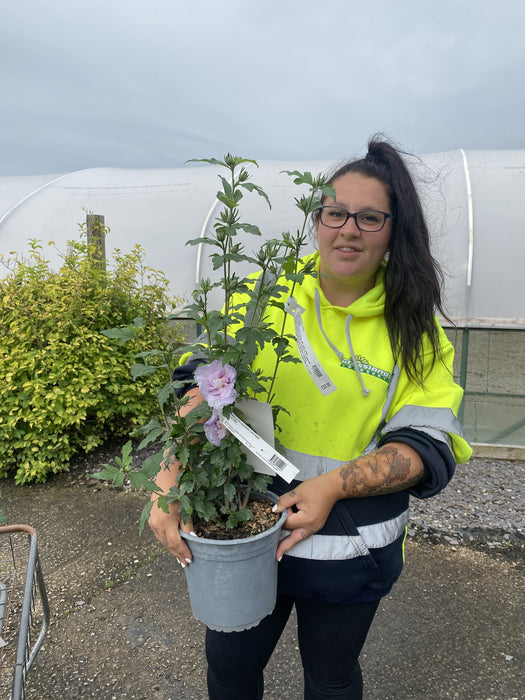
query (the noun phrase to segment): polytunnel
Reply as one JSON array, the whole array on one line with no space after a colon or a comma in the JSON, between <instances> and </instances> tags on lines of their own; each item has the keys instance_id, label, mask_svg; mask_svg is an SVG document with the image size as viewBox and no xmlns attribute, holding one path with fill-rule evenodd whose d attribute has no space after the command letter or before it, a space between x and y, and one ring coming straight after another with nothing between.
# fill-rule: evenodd
<instances>
[{"instance_id":1,"label":"polytunnel","mask_svg":"<svg viewBox=\"0 0 525 700\"><path fill-rule=\"evenodd\" d=\"M525 151L459 151L422 155L410 160L431 229L433 250L445 273L444 299L449 321L443 322L456 349L455 373L466 392L461 414L470 440L490 455L512 457L525 447L525 310L522 280L525 256L521 206L525 192ZM198 279L214 276L206 246L184 246L187 239L205 236L221 208L215 194L219 186L217 166L193 165L170 169L138 169L96 168L54 175L0 177L0 253L27 251L29 238L54 242L56 246L43 249L46 257L59 268L59 251L66 249L66 241L78 238L78 225L85 221L87 213L103 215L110 230L105 246L110 259L112 249L129 250L138 242L146 250L146 264L167 274L174 295L188 299ZM261 161L258 168L248 164L252 180L266 191L273 209L254 193L246 195L241 204L242 220L259 225L264 238L274 238L283 231L295 232L303 219L293 200L300 192L286 171L326 172L334 165L328 161ZM246 240L248 250L259 247L260 238Z\"/></svg>"}]
</instances>

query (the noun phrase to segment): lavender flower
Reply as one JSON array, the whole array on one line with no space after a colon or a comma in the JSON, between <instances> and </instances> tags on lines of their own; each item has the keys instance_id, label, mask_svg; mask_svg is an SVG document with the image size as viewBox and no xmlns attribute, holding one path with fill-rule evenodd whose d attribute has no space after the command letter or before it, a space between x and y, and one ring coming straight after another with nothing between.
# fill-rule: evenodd
<instances>
[{"instance_id":1,"label":"lavender flower","mask_svg":"<svg viewBox=\"0 0 525 700\"><path fill-rule=\"evenodd\" d=\"M237 396L237 392L235 388L236 370L229 364L223 365L220 360L215 360L211 364L199 366L194 373L194 377L198 385L200 391L210 407L216 409L220 409L234 402Z\"/></svg>"},{"instance_id":2,"label":"lavender flower","mask_svg":"<svg viewBox=\"0 0 525 700\"><path fill-rule=\"evenodd\" d=\"M217 409L214 409L211 418L203 424L206 437L210 443L219 448L222 439L227 436L227 430L220 422L220 417Z\"/></svg>"}]
</instances>

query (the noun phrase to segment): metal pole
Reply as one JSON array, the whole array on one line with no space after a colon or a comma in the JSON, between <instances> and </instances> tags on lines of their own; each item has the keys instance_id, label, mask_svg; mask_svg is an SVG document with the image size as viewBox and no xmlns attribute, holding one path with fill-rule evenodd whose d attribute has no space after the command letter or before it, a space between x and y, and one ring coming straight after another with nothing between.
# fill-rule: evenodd
<instances>
[{"instance_id":1,"label":"metal pole","mask_svg":"<svg viewBox=\"0 0 525 700\"><path fill-rule=\"evenodd\" d=\"M465 407L465 398L467 379L468 361L469 339L469 328L463 328L462 337L461 362L460 369L460 384L464 391L463 398L458 413L459 419L463 424Z\"/></svg>"}]
</instances>

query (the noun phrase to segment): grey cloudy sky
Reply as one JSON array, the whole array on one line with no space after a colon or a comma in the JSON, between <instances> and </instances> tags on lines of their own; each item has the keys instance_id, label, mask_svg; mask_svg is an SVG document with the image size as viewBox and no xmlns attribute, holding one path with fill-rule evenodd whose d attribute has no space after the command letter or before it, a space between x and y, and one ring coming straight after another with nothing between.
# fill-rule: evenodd
<instances>
[{"instance_id":1,"label":"grey cloudy sky","mask_svg":"<svg viewBox=\"0 0 525 700\"><path fill-rule=\"evenodd\" d=\"M363 150L370 133L383 131L410 152L425 153L457 149L525 149L525 3L521 0L322 0L45 0L0 0L0 175L59 173L99 166L142 168L177 167L190 157L221 156L227 151L259 159L338 159Z\"/></svg>"}]
</instances>

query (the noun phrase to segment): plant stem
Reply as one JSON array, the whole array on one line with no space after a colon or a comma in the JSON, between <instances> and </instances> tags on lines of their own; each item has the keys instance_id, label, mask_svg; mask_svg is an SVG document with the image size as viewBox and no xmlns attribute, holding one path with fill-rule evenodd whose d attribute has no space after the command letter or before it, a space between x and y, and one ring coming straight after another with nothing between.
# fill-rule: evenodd
<instances>
[{"instance_id":1,"label":"plant stem","mask_svg":"<svg viewBox=\"0 0 525 700\"><path fill-rule=\"evenodd\" d=\"M232 236L228 233L226 236L222 250L224 255L223 270L225 285L224 291L225 293L225 299L224 308L225 318L228 318L229 314L231 292L229 288L229 284L231 279L231 262L230 258L232 242ZM236 181L235 180L235 165L230 166L231 175L232 197L235 198ZM228 323L225 323L223 336L225 346L228 342ZM234 211L235 213L235 207L227 206L227 211L229 210L232 221L235 220Z\"/></svg>"},{"instance_id":2,"label":"plant stem","mask_svg":"<svg viewBox=\"0 0 525 700\"><path fill-rule=\"evenodd\" d=\"M241 504L242 508L246 508L250 498L252 485L253 482L251 478L250 478L247 483L243 498Z\"/></svg>"}]
</instances>

